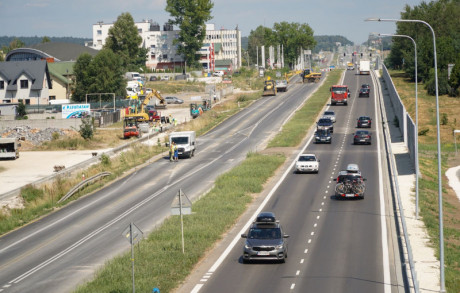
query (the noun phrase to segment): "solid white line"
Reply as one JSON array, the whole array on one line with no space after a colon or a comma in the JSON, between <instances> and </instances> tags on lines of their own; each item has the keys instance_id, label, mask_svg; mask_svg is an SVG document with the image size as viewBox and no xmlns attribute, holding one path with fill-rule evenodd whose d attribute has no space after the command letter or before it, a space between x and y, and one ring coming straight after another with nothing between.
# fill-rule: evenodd
<instances>
[{"instance_id":1,"label":"solid white line","mask_svg":"<svg viewBox=\"0 0 460 293\"><path fill-rule=\"evenodd\" d=\"M204 284L199 284L195 285L195 286L191 292L191 293L195 293L199 292L199 291Z\"/></svg>"},{"instance_id":2,"label":"solid white line","mask_svg":"<svg viewBox=\"0 0 460 293\"><path fill-rule=\"evenodd\" d=\"M295 160L293 160L282 176L268 194L261 204L254 213L248 222L244 225L240 231L234 238L228 246L217 260L211 267L208 272L214 273L228 255L236 244L241 238L240 235L244 233L249 227L253 220L261 211L265 206L274 194L275 192L287 176L291 171L295 164ZM312 140L313 136L311 136L305 145L299 153L299 155L303 153Z\"/></svg>"},{"instance_id":3,"label":"solid white line","mask_svg":"<svg viewBox=\"0 0 460 293\"><path fill-rule=\"evenodd\" d=\"M384 293L391 293L391 283L389 263L389 257L387 233L386 216L386 211L384 197L383 184L382 165L380 153L379 127L376 127L377 137L377 148L378 160L378 164L379 188L380 210L380 216L382 236L382 258L384 278ZM377 106L377 101L375 101L375 110L377 121L377 126L381 123L378 121L381 116L377 115L378 111ZM374 88L379 88L376 85L374 78L373 80ZM382 92L379 90L380 96Z\"/></svg>"}]
</instances>

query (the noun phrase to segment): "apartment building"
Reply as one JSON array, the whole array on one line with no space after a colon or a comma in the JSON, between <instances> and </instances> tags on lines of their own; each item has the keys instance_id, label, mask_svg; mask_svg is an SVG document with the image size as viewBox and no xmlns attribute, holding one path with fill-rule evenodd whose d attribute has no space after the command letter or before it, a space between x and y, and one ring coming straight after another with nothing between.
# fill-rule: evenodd
<instances>
[{"instance_id":1,"label":"apartment building","mask_svg":"<svg viewBox=\"0 0 460 293\"><path fill-rule=\"evenodd\" d=\"M177 46L173 41L179 37L179 30L174 30L172 25L168 24L163 25L162 31L159 24L150 20L145 20L141 22L135 22L139 35L143 38L142 47L149 49L146 64L147 68L162 69L180 67L184 67L184 58L177 53ZM197 54L202 54L200 61L204 66L205 69L209 70L213 68L213 61L209 58L215 58L215 60L231 60L234 68L241 67L241 33L238 29L232 30L220 29L222 30L214 30L214 24L206 24L206 36L203 47ZM105 43L109 30L114 24L106 24L99 22L93 25L93 39L92 43L88 43L87 46L97 50L101 50ZM211 47L217 48L221 51L210 53L209 51ZM206 55L206 58L202 55Z\"/></svg>"}]
</instances>

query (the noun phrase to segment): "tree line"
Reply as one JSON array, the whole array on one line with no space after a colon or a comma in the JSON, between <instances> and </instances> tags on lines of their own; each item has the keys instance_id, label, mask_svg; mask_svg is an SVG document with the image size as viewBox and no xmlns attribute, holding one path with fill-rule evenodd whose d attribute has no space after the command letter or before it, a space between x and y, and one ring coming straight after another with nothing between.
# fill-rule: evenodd
<instances>
[{"instance_id":1,"label":"tree line","mask_svg":"<svg viewBox=\"0 0 460 293\"><path fill-rule=\"evenodd\" d=\"M440 0L427 3L423 2L419 5L412 7L406 5L404 10L401 14L401 19L416 20L422 20L430 24L435 32L436 40L439 94L448 94L452 96L459 96L460 78L460 1L456 0ZM431 30L425 25L420 23L404 22L397 22L397 34L411 36L415 41L417 45L417 58L418 76L419 80L425 84L425 88L429 94L434 95L435 91L433 41ZM391 49L391 53L385 61L386 65L391 68L402 68L412 80L415 80L415 65L414 46L412 42L406 38L394 37ZM449 64L455 64L451 73L450 79L448 79L448 68Z\"/></svg>"}]
</instances>

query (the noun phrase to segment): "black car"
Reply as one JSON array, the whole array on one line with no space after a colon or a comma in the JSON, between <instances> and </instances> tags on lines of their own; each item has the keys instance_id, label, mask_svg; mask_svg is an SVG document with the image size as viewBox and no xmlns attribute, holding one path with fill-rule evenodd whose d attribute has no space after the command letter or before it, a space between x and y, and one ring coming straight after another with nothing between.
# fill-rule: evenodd
<instances>
[{"instance_id":1,"label":"black car","mask_svg":"<svg viewBox=\"0 0 460 293\"><path fill-rule=\"evenodd\" d=\"M369 97L370 95L370 89L368 88L361 88L359 91L359 97Z\"/></svg>"},{"instance_id":2,"label":"black car","mask_svg":"<svg viewBox=\"0 0 460 293\"><path fill-rule=\"evenodd\" d=\"M360 131L356 131L353 136L353 142L355 145L358 144L371 144L371 140L372 136L370 132L366 130L358 130Z\"/></svg>"},{"instance_id":3,"label":"black car","mask_svg":"<svg viewBox=\"0 0 460 293\"><path fill-rule=\"evenodd\" d=\"M325 129L331 131L329 132L333 133L333 121L331 119L327 118L320 118L317 123L317 130Z\"/></svg>"},{"instance_id":4,"label":"black car","mask_svg":"<svg viewBox=\"0 0 460 293\"><path fill-rule=\"evenodd\" d=\"M155 76L150 76L149 81L156 81L159 79Z\"/></svg>"},{"instance_id":5,"label":"black car","mask_svg":"<svg viewBox=\"0 0 460 293\"><path fill-rule=\"evenodd\" d=\"M318 129L315 133L315 143L326 143L331 144L332 140L332 136L330 131L327 129Z\"/></svg>"},{"instance_id":6,"label":"black car","mask_svg":"<svg viewBox=\"0 0 460 293\"><path fill-rule=\"evenodd\" d=\"M258 215L256 219L252 224L247 234L242 234L241 237L246 239L243 250L243 254L242 258L244 264L252 260L272 260L284 262L287 257L288 247L287 239L289 235L285 235L280 224L276 219L275 216L272 212L263 212Z\"/></svg>"},{"instance_id":7,"label":"black car","mask_svg":"<svg viewBox=\"0 0 460 293\"><path fill-rule=\"evenodd\" d=\"M368 116L362 116L357 119L357 127L360 128L371 128L372 123L372 119Z\"/></svg>"}]
</instances>

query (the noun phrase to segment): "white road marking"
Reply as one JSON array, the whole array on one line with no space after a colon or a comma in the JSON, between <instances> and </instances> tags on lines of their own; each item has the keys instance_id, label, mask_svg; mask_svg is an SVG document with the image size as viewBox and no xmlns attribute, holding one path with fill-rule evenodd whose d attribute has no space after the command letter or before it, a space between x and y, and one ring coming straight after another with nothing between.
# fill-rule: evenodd
<instances>
[{"instance_id":1,"label":"white road marking","mask_svg":"<svg viewBox=\"0 0 460 293\"><path fill-rule=\"evenodd\" d=\"M317 223L316 224L315 222L314 227L317 227Z\"/></svg>"},{"instance_id":2,"label":"white road marking","mask_svg":"<svg viewBox=\"0 0 460 293\"><path fill-rule=\"evenodd\" d=\"M309 245L310 244L312 240L310 238L308 241Z\"/></svg>"},{"instance_id":3,"label":"white road marking","mask_svg":"<svg viewBox=\"0 0 460 293\"><path fill-rule=\"evenodd\" d=\"M305 249L304 252L304 254L308 253L308 249Z\"/></svg>"},{"instance_id":4,"label":"white road marking","mask_svg":"<svg viewBox=\"0 0 460 293\"><path fill-rule=\"evenodd\" d=\"M296 272L296 276L298 276L300 274L300 270L297 270Z\"/></svg>"},{"instance_id":5,"label":"white road marking","mask_svg":"<svg viewBox=\"0 0 460 293\"><path fill-rule=\"evenodd\" d=\"M300 264L303 264L304 263L304 259L301 259L300 262Z\"/></svg>"},{"instance_id":6,"label":"white road marking","mask_svg":"<svg viewBox=\"0 0 460 293\"><path fill-rule=\"evenodd\" d=\"M295 287L295 283L293 283L290 288L292 291Z\"/></svg>"}]
</instances>

